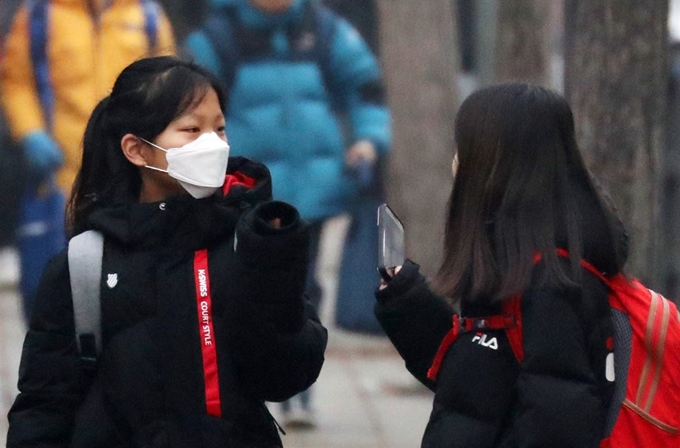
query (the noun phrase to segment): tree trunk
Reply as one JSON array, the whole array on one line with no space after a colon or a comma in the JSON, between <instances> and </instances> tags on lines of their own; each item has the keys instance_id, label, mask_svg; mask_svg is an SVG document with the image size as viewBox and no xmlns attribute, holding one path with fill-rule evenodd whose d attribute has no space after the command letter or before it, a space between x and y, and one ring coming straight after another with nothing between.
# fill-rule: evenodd
<instances>
[{"instance_id":1,"label":"tree trunk","mask_svg":"<svg viewBox=\"0 0 680 448\"><path fill-rule=\"evenodd\" d=\"M525 82L545 86L550 86L550 34L549 25L550 9L553 2L544 0L503 0L498 3L498 27L496 35L495 58L495 74L498 82Z\"/></svg>"},{"instance_id":2,"label":"tree trunk","mask_svg":"<svg viewBox=\"0 0 680 448\"><path fill-rule=\"evenodd\" d=\"M661 169L660 164L664 133L664 114L667 85L667 32L668 0L649 0L642 2L628 2L609 0L569 0L565 11L566 47L566 93L575 113L577 137L587 163L612 196L632 239L627 271L651 284L658 284L660 192Z\"/></svg>"},{"instance_id":3,"label":"tree trunk","mask_svg":"<svg viewBox=\"0 0 680 448\"><path fill-rule=\"evenodd\" d=\"M478 87L484 87L496 83L495 66L495 52L498 28L499 0L475 0L477 18L476 45L475 61L477 72Z\"/></svg>"},{"instance_id":4,"label":"tree trunk","mask_svg":"<svg viewBox=\"0 0 680 448\"><path fill-rule=\"evenodd\" d=\"M457 64L454 14L451 0L379 0L378 5L382 64L387 88L388 100L393 117L394 144L387 170L387 195L390 203L405 224L408 257L420 263L427 274L433 274L438 266L442 249L445 211L452 184L451 163L453 152L452 132L456 109L455 81Z\"/></svg>"}]
</instances>

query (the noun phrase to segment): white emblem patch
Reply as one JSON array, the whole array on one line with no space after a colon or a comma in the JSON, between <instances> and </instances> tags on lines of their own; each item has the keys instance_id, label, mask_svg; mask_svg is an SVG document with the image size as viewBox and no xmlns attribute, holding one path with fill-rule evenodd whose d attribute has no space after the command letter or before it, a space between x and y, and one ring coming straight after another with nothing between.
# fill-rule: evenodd
<instances>
[{"instance_id":1,"label":"white emblem patch","mask_svg":"<svg viewBox=\"0 0 680 448\"><path fill-rule=\"evenodd\" d=\"M118 277L117 273L109 273L106 282L109 288L112 289L117 285L118 281Z\"/></svg>"}]
</instances>

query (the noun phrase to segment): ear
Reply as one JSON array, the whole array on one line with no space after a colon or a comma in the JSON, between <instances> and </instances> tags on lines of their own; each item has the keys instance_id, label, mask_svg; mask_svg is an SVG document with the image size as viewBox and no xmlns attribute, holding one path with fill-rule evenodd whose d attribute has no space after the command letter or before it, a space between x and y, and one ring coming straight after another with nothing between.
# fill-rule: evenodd
<instances>
[{"instance_id":1,"label":"ear","mask_svg":"<svg viewBox=\"0 0 680 448\"><path fill-rule=\"evenodd\" d=\"M125 134L121 140L121 148L126 158L133 164L139 167L147 166L146 151L147 144L133 134Z\"/></svg>"}]
</instances>

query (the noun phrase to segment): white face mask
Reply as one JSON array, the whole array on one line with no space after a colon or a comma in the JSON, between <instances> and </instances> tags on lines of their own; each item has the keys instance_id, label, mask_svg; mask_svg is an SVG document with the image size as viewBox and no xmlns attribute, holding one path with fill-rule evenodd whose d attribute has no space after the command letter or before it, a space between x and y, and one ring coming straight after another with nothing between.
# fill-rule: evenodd
<instances>
[{"instance_id":1,"label":"white face mask","mask_svg":"<svg viewBox=\"0 0 680 448\"><path fill-rule=\"evenodd\" d=\"M166 152L166 157L168 164L167 170L148 165L144 167L166 173L178 181L187 192L197 199L208 197L224 184L229 154L230 146L214 132L203 134L195 140L181 147L165 149L144 139L140 139L152 146Z\"/></svg>"}]
</instances>

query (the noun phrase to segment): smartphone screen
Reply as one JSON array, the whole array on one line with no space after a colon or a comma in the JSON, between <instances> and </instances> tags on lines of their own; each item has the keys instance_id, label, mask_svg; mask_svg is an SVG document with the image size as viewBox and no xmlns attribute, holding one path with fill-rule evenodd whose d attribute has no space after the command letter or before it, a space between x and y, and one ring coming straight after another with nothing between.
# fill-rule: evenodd
<instances>
[{"instance_id":1,"label":"smartphone screen","mask_svg":"<svg viewBox=\"0 0 680 448\"><path fill-rule=\"evenodd\" d=\"M404 228L402 223L387 204L382 204L378 207L377 216L377 222L379 235L378 258L378 270L381 276L388 282L394 273L394 268L403 264L405 260L405 247Z\"/></svg>"}]
</instances>

